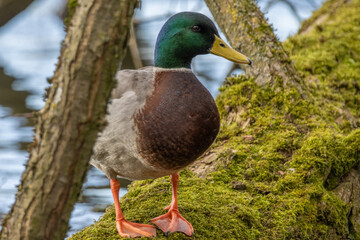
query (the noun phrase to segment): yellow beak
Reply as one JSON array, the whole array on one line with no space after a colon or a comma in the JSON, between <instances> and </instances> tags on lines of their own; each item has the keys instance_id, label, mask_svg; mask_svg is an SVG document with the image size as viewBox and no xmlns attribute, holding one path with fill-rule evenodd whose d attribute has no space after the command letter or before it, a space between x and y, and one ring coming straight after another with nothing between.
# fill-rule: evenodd
<instances>
[{"instance_id":1,"label":"yellow beak","mask_svg":"<svg viewBox=\"0 0 360 240\"><path fill-rule=\"evenodd\" d=\"M222 39L215 35L215 40L212 47L210 51L210 53L223 57L229 60L234 62L243 64L247 64L251 65L253 63L252 62L249 58L242 54L238 52L225 43Z\"/></svg>"}]
</instances>

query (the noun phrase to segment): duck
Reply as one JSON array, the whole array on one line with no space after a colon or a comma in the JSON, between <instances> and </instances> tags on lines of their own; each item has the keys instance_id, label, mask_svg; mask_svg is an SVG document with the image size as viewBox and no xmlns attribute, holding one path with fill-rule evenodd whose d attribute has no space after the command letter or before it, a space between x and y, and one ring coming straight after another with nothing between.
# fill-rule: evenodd
<instances>
[{"instance_id":1,"label":"duck","mask_svg":"<svg viewBox=\"0 0 360 240\"><path fill-rule=\"evenodd\" d=\"M165 22L158 35L155 48L154 65L135 70L119 70L116 74L117 87L113 90L106 118L108 123L96 141L90 163L105 173L109 179L114 202L116 217L116 226L118 233L121 237L156 237L156 227L162 230L166 235L175 232L181 232L189 236L193 235L194 230L191 224L179 213L177 195L177 190L180 171L193 162L207 150L215 139L219 131L220 121L219 113L213 97L197 78L191 69L191 63L193 58L198 55L211 53L220 56L236 63L251 65L251 60L247 57L229 46L220 36L215 24L206 16L200 13L192 12L181 12L172 16ZM172 186L172 201L165 209L167 213L149 220L151 224L142 224L129 221L125 219L120 207L119 198L120 184L116 177L134 180L154 179L169 175Z\"/></svg>"}]
</instances>

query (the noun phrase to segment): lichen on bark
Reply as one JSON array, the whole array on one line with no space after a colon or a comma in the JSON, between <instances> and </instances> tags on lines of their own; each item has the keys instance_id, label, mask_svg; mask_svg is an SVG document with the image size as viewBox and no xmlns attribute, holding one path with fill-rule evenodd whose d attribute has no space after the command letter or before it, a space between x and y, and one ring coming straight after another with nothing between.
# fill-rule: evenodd
<instances>
[{"instance_id":1,"label":"lichen on bark","mask_svg":"<svg viewBox=\"0 0 360 240\"><path fill-rule=\"evenodd\" d=\"M314 15L310 20L306 21L298 34L288 39L283 45L297 69L295 75L301 79L285 84L281 75L273 76L273 80L265 82L259 81L258 75L248 76L241 75L228 78L220 89L220 93L216 100L222 120L220 132L212 148L199 162L203 162L207 171L198 171L199 165L190 167L193 171L185 170L180 173L179 194L179 202L180 212L195 226L194 239L360 239L360 201L359 190L360 138L359 121L360 47L359 43L360 23L360 0L345 1L341 0L329 0ZM171 200L171 185L168 178L134 182L128 192L120 201L126 218L132 221L145 222L156 216L164 213L163 209ZM116 231L114 210L111 206L101 219L93 225L72 236L70 239L119 239ZM187 239L184 235L178 233L165 237L159 230L157 239ZM280 62L289 62L288 60L280 58Z\"/></svg>"}]
</instances>

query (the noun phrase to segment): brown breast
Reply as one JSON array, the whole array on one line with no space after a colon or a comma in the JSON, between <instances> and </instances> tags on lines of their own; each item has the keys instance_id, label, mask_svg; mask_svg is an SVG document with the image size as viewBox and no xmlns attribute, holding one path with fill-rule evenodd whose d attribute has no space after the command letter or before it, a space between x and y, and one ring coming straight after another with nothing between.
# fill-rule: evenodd
<instances>
[{"instance_id":1,"label":"brown breast","mask_svg":"<svg viewBox=\"0 0 360 240\"><path fill-rule=\"evenodd\" d=\"M219 130L219 126L220 122L218 110L212 97L191 71L180 71L158 70L155 72L154 89L152 95L148 98L142 111L135 114L134 119L138 132L137 143L137 148L141 156L150 164L154 167L159 169L178 170L185 167L192 162L204 152L211 144L214 140Z\"/></svg>"}]
</instances>

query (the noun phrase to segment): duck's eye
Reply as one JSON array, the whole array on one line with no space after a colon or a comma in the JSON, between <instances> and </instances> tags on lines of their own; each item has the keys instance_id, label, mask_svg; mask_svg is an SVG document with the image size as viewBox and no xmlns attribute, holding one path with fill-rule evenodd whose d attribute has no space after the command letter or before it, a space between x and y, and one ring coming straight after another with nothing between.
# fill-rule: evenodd
<instances>
[{"instance_id":1,"label":"duck's eye","mask_svg":"<svg viewBox=\"0 0 360 240\"><path fill-rule=\"evenodd\" d=\"M201 31L201 27L197 25L195 25L191 28L193 32L200 32Z\"/></svg>"}]
</instances>

